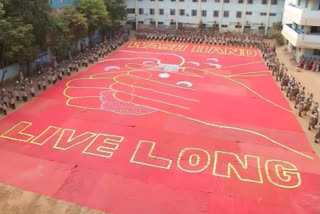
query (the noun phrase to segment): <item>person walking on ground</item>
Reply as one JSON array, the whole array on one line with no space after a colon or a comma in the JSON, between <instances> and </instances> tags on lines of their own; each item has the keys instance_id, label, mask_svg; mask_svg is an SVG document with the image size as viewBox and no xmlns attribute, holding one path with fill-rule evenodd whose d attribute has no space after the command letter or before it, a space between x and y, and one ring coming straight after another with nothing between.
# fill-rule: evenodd
<instances>
[{"instance_id":1,"label":"person walking on ground","mask_svg":"<svg viewBox=\"0 0 320 214\"><path fill-rule=\"evenodd\" d=\"M315 136L315 143L319 143L320 139L320 127L319 127L317 132Z\"/></svg>"},{"instance_id":2,"label":"person walking on ground","mask_svg":"<svg viewBox=\"0 0 320 214\"><path fill-rule=\"evenodd\" d=\"M308 130L311 131L311 129L314 129L316 124L318 123L318 111L314 111L316 112L312 112L311 116L310 114L309 125Z\"/></svg>"}]
</instances>

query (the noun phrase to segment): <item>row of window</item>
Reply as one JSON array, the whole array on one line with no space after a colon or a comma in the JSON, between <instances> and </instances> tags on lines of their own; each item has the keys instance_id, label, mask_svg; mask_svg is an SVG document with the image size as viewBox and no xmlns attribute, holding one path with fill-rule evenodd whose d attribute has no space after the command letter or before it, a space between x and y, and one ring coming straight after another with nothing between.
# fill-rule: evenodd
<instances>
[{"instance_id":1,"label":"row of window","mask_svg":"<svg viewBox=\"0 0 320 214\"><path fill-rule=\"evenodd\" d=\"M135 14L135 9L133 8L128 8L127 11L130 14ZM201 16L203 17L207 17L207 12L206 10L202 10L201 12ZM239 18L243 17L242 16L242 11L237 11L236 13L236 17ZM184 9L180 9L179 11L179 15L182 16L186 15L185 14L185 10ZM219 17L219 11L215 10L214 12L213 10L213 17ZM170 9L170 15L174 16L175 14L176 16L176 10L174 9ZM197 16L197 10L191 10L191 16ZM223 17L229 17L229 11L223 11ZM139 13L140 15L144 15L144 8L139 8ZM150 16L151 15L155 15L155 9L149 9ZM159 9L159 15L164 15L164 9ZM262 12L261 11L260 16L267 16L267 14L266 12ZM254 14L250 11L246 11L246 15L251 15ZM276 13L271 13L268 15L272 16L276 16Z\"/></svg>"},{"instance_id":2,"label":"row of window","mask_svg":"<svg viewBox=\"0 0 320 214\"><path fill-rule=\"evenodd\" d=\"M271 4L273 5L277 5L278 1L279 0L271 0ZM262 4L267 4L268 2L268 0L261 0ZM249 4L253 4L253 0L247 0L248 5ZM224 3L230 3L230 0L223 0ZM238 0L238 3L241 4L245 1L243 0ZM192 2L196 2L201 1L199 0L192 0ZM201 0L202 3L203 2L207 2L207 0ZM169 0L172 2L176 2L176 0ZM220 0L213 0L216 2L220 2ZM179 0L180 2L184 2L184 0ZM157 0L160 1L165 1L163 0ZM152 1L156 1L154 0L149 0ZM140 0L138 1L143 1L141 0Z\"/></svg>"}]
</instances>

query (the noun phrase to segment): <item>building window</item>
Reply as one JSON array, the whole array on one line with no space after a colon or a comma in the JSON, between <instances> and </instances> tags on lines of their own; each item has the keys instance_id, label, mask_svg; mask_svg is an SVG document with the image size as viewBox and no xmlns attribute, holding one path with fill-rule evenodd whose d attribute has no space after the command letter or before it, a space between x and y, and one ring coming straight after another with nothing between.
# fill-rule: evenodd
<instances>
[{"instance_id":1,"label":"building window","mask_svg":"<svg viewBox=\"0 0 320 214\"><path fill-rule=\"evenodd\" d=\"M236 17L239 18L243 17L242 16L242 12L241 11L237 11L236 13Z\"/></svg>"},{"instance_id":2,"label":"building window","mask_svg":"<svg viewBox=\"0 0 320 214\"><path fill-rule=\"evenodd\" d=\"M271 4L273 5L277 5L277 0L271 0Z\"/></svg>"},{"instance_id":3,"label":"building window","mask_svg":"<svg viewBox=\"0 0 320 214\"><path fill-rule=\"evenodd\" d=\"M171 2L176 2L176 0L171 0Z\"/></svg>"},{"instance_id":4,"label":"building window","mask_svg":"<svg viewBox=\"0 0 320 214\"><path fill-rule=\"evenodd\" d=\"M320 56L320 49L313 49L313 55Z\"/></svg>"},{"instance_id":5,"label":"building window","mask_svg":"<svg viewBox=\"0 0 320 214\"><path fill-rule=\"evenodd\" d=\"M224 11L223 17L229 17L229 11Z\"/></svg>"},{"instance_id":6,"label":"building window","mask_svg":"<svg viewBox=\"0 0 320 214\"><path fill-rule=\"evenodd\" d=\"M316 34L320 34L320 26L311 26L310 33Z\"/></svg>"},{"instance_id":7,"label":"building window","mask_svg":"<svg viewBox=\"0 0 320 214\"><path fill-rule=\"evenodd\" d=\"M267 4L267 0L262 0L262 4L265 5Z\"/></svg>"},{"instance_id":8,"label":"building window","mask_svg":"<svg viewBox=\"0 0 320 214\"><path fill-rule=\"evenodd\" d=\"M253 4L253 0L247 0L248 5L249 4Z\"/></svg>"},{"instance_id":9,"label":"building window","mask_svg":"<svg viewBox=\"0 0 320 214\"><path fill-rule=\"evenodd\" d=\"M270 13L270 16L276 16L276 13Z\"/></svg>"},{"instance_id":10,"label":"building window","mask_svg":"<svg viewBox=\"0 0 320 214\"><path fill-rule=\"evenodd\" d=\"M154 15L155 14L155 10L154 9L150 9L150 11L149 9L150 15Z\"/></svg>"},{"instance_id":11,"label":"building window","mask_svg":"<svg viewBox=\"0 0 320 214\"><path fill-rule=\"evenodd\" d=\"M219 17L219 11L215 10L217 11L213 11L213 16L215 17Z\"/></svg>"},{"instance_id":12,"label":"building window","mask_svg":"<svg viewBox=\"0 0 320 214\"><path fill-rule=\"evenodd\" d=\"M159 9L159 15L164 15L164 9Z\"/></svg>"},{"instance_id":13,"label":"building window","mask_svg":"<svg viewBox=\"0 0 320 214\"><path fill-rule=\"evenodd\" d=\"M173 16L175 15L175 11L177 10L173 9L170 9L170 15L174 15Z\"/></svg>"},{"instance_id":14,"label":"building window","mask_svg":"<svg viewBox=\"0 0 320 214\"><path fill-rule=\"evenodd\" d=\"M206 17L207 15L207 11L206 10L202 10L202 17Z\"/></svg>"},{"instance_id":15,"label":"building window","mask_svg":"<svg viewBox=\"0 0 320 214\"><path fill-rule=\"evenodd\" d=\"M207 0L202 0L202 2L207 2Z\"/></svg>"},{"instance_id":16,"label":"building window","mask_svg":"<svg viewBox=\"0 0 320 214\"><path fill-rule=\"evenodd\" d=\"M306 3L305 9L306 8L308 8L309 4L309 0L307 0Z\"/></svg>"},{"instance_id":17,"label":"building window","mask_svg":"<svg viewBox=\"0 0 320 214\"><path fill-rule=\"evenodd\" d=\"M197 16L197 10L192 10L191 13L192 16Z\"/></svg>"},{"instance_id":18,"label":"building window","mask_svg":"<svg viewBox=\"0 0 320 214\"><path fill-rule=\"evenodd\" d=\"M158 22L158 25L164 25L164 22Z\"/></svg>"},{"instance_id":19,"label":"building window","mask_svg":"<svg viewBox=\"0 0 320 214\"><path fill-rule=\"evenodd\" d=\"M216 3L219 3L221 1L219 0L215 0Z\"/></svg>"},{"instance_id":20,"label":"building window","mask_svg":"<svg viewBox=\"0 0 320 214\"><path fill-rule=\"evenodd\" d=\"M180 0L180 2L184 2L184 0Z\"/></svg>"},{"instance_id":21,"label":"building window","mask_svg":"<svg viewBox=\"0 0 320 214\"><path fill-rule=\"evenodd\" d=\"M261 11L260 16L266 16L268 14L264 12L262 12Z\"/></svg>"},{"instance_id":22,"label":"building window","mask_svg":"<svg viewBox=\"0 0 320 214\"><path fill-rule=\"evenodd\" d=\"M191 0L194 2L198 2L198 0Z\"/></svg>"},{"instance_id":23,"label":"building window","mask_svg":"<svg viewBox=\"0 0 320 214\"><path fill-rule=\"evenodd\" d=\"M252 15L252 12L248 11L247 10L246 15Z\"/></svg>"},{"instance_id":24,"label":"building window","mask_svg":"<svg viewBox=\"0 0 320 214\"><path fill-rule=\"evenodd\" d=\"M231 1L229 0L224 0L224 3L229 3Z\"/></svg>"},{"instance_id":25,"label":"building window","mask_svg":"<svg viewBox=\"0 0 320 214\"><path fill-rule=\"evenodd\" d=\"M243 0L238 0L238 3L241 4L243 3Z\"/></svg>"},{"instance_id":26,"label":"building window","mask_svg":"<svg viewBox=\"0 0 320 214\"><path fill-rule=\"evenodd\" d=\"M139 24L144 24L144 21L138 21Z\"/></svg>"},{"instance_id":27,"label":"building window","mask_svg":"<svg viewBox=\"0 0 320 214\"><path fill-rule=\"evenodd\" d=\"M149 0L152 1L156 1L154 0Z\"/></svg>"},{"instance_id":28,"label":"building window","mask_svg":"<svg viewBox=\"0 0 320 214\"><path fill-rule=\"evenodd\" d=\"M221 27L226 28L229 26L227 25L221 25Z\"/></svg>"},{"instance_id":29,"label":"building window","mask_svg":"<svg viewBox=\"0 0 320 214\"><path fill-rule=\"evenodd\" d=\"M185 10L184 9L180 9L180 16L184 16L185 14ZM180 0L180 1L181 1L182 0Z\"/></svg>"},{"instance_id":30,"label":"building window","mask_svg":"<svg viewBox=\"0 0 320 214\"><path fill-rule=\"evenodd\" d=\"M127 13L130 14L135 14L135 8L127 8Z\"/></svg>"},{"instance_id":31,"label":"building window","mask_svg":"<svg viewBox=\"0 0 320 214\"><path fill-rule=\"evenodd\" d=\"M139 8L139 15L143 15L144 13L144 9L143 8Z\"/></svg>"}]
</instances>

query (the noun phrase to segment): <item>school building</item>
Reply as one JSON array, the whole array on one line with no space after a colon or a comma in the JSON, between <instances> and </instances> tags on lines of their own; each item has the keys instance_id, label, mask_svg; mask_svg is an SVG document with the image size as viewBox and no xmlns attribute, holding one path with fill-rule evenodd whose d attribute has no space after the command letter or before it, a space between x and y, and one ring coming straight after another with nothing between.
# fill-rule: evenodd
<instances>
[{"instance_id":1,"label":"school building","mask_svg":"<svg viewBox=\"0 0 320 214\"><path fill-rule=\"evenodd\" d=\"M77 0L49 0L49 3L52 8L57 9L71 4L75 5L77 4Z\"/></svg>"},{"instance_id":2,"label":"school building","mask_svg":"<svg viewBox=\"0 0 320 214\"><path fill-rule=\"evenodd\" d=\"M286 0L284 9L283 24L283 28L282 33L287 41L287 47L288 51L294 55L297 62L301 56L320 58L320 0Z\"/></svg>"},{"instance_id":3,"label":"school building","mask_svg":"<svg viewBox=\"0 0 320 214\"><path fill-rule=\"evenodd\" d=\"M140 24L153 24L157 27L163 27L174 26L177 28L180 26L197 26L202 25L205 27L213 27L220 31L233 31L242 32L255 31L266 34L271 31L270 30L274 22L282 22L284 4L285 0L126 0L128 13L127 23L137 23L136 27Z\"/></svg>"},{"instance_id":4,"label":"school building","mask_svg":"<svg viewBox=\"0 0 320 214\"><path fill-rule=\"evenodd\" d=\"M240 32L248 32L252 31L261 33L268 34L273 24L279 22L283 23L282 35L286 38L288 51L294 55L297 61L303 55L309 57L320 58L320 0L125 0L127 5L127 11L128 13L126 22L133 28L137 28L140 25L153 25L158 28L165 27L196 27L200 26L217 29L221 32L229 31ZM78 0L49 0L50 5L54 8L59 8L71 4L76 4Z\"/></svg>"}]
</instances>

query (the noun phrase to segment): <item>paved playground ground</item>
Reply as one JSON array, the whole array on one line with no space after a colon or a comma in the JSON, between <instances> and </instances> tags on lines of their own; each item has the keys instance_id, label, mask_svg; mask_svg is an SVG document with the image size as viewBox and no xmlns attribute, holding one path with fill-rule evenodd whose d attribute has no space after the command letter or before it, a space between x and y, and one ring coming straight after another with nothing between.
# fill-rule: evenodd
<instances>
[{"instance_id":1,"label":"paved playground ground","mask_svg":"<svg viewBox=\"0 0 320 214\"><path fill-rule=\"evenodd\" d=\"M295 116L264 63L257 49L253 49L173 43L132 41L87 70L72 77L65 79L2 121L0 129L0 182L20 188L109 213L117 214L138 213L154 214L175 213L193 214L202 213L256 213L263 214L276 213L319 213L319 160L313 152Z\"/></svg>"}]
</instances>

